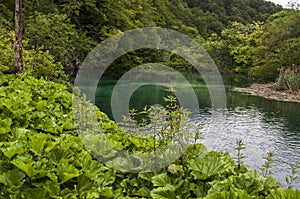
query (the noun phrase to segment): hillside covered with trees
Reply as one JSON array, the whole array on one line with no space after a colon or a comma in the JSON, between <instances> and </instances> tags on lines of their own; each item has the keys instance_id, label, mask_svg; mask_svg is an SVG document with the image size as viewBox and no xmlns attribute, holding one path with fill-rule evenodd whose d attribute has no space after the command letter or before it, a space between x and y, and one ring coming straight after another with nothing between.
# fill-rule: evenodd
<instances>
[{"instance_id":1,"label":"hillside covered with trees","mask_svg":"<svg viewBox=\"0 0 300 199\"><path fill-rule=\"evenodd\" d=\"M121 1L116 0L52 1L25 1L23 3L24 18L24 66L33 69L36 77L47 76L53 76L49 79L66 79L65 74L74 75L89 52L100 42L111 36L127 30L150 26L155 26L173 29L188 35L200 42L210 54L222 72L241 73L261 81L275 81L279 74L280 69L285 70L288 66L299 65L299 24L299 11L295 9L284 10L281 6L262 0L224 0L220 1L208 0L203 1L193 0L169 0L165 1L159 0L147 1L143 0ZM181 70L189 71L188 64L172 58L170 54L163 54L156 52L149 53L141 52L133 52L126 56L110 67L111 73L121 73L143 62L173 62L172 66L179 66ZM1 0L0 4L1 8L0 16L1 42L5 49L1 50L1 65L11 67L10 46L13 37L11 32L14 27L14 2ZM50 71L49 68L57 68Z\"/></svg>"},{"instance_id":2,"label":"hillside covered with trees","mask_svg":"<svg viewBox=\"0 0 300 199\"><path fill-rule=\"evenodd\" d=\"M23 2L24 12L24 37L25 41L24 48L32 57L38 57L34 62L38 65L42 62L44 66L53 64L59 68L63 67L64 71L68 74L73 70L78 68L89 52L100 42L113 35L127 30L149 26L157 26L177 30L199 41L210 53L222 71L248 72L249 68L264 65L264 57L265 48L274 48L267 51L275 51L277 42L288 38L291 45L292 56L298 50L294 48L298 35L296 25L299 19L298 11L283 11L269 18L273 14L283 10L280 6L261 0L252 1L248 0L218 1L192 1L174 0L163 1L159 0L147 1L140 0L132 1L87 0L83 1L25 1ZM8 48L12 38L11 31L14 26L14 1L1 1L1 20L2 44ZM288 20L284 25L291 28L290 33L280 33L279 29L286 30L280 22ZM277 40L270 38L270 42L266 40L274 30L283 35L276 35ZM51 75L46 72L35 72L36 76ZM134 64L136 59L127 57L125 61ZM125 66L116 66L111 68L113 72ZM256 50L256 45L263 49L263 54ZM25 67L30 63L25 54ZM9 66L9 57L5 63L3 59L3 65ZM254 60L250 60L253 54L259 54ZM255 77L258 69L254 68L252 72ZM151 59L154 61L158 56L154 54ZM284 52L276 57L285 57ZM137 52L131 56L142 56ZM274 78L275 74L270 74L270 78ZM126 64L125 68L130 67L131 64ZM34 70L38 70L40 66L36 66ZM252 52L254 47L257 52Z\"/></svg>"}]
</instances>

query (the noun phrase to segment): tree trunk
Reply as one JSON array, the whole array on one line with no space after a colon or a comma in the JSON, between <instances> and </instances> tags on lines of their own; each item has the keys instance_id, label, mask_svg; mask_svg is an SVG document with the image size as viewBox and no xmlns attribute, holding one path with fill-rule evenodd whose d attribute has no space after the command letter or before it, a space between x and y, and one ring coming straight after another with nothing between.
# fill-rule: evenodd
<instances>
[{"instance_id":1,"label":"tree trunk","mask_svg":"<svg viewBox=\"0 0 300 199\"><path fill-rule=\"evenodd\" d=\"M22 36L23 32L22 15L22 11L23 13L22 6L22 0L15 0L15 32L14 51L14 56L15 62L14 69L15 73L22 73L23 69L22 52Z\"/></svg>"}]
</instances>

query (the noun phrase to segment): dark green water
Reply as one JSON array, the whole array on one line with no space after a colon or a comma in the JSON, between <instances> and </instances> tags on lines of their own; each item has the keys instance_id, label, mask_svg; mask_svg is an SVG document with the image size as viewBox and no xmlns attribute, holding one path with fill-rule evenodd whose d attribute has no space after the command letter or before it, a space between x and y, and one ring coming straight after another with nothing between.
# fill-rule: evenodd
<instances>
[{"instance_id":1,"label":"dark green water","mask_svg":"<svg viewBox=\"0 0 300 199\"><path fill-rule=\"evenodd\" d=\"M202 125L203 142L210 150L225 151L230 152L233 156L235 155L234 144L237 139L242 139L246 145L246 149L243 153L248 157L244 160L248 166L253 169L258 169L263 163L263 157L269 152L273 152L276 160L272 169L275 177L285 186L285 179L290 173L290 165L294 165L296 162L300 162L300 104L269 100L259 97L251 96L229 90L234 86L246 86L250 84L246 79L239 77L223 77L226 90L227 100L227 108L212 110L209 92L203 81L194 75L187 75L188 79L193 87L197 96L199 104L199 110L194 110L191 116L191 122ZM129 107L141 110L145 105L164 104L163 98L166 93L164 87L149 85L138 88L131 97ZM106 113L113 119L110 105L111 101L111 95L116 81L112 80L101 80L96 96L96 103L102 111ZM300 175L298 181L294 183L294 188L300 189Z\"/></svg>"}]
</instances>

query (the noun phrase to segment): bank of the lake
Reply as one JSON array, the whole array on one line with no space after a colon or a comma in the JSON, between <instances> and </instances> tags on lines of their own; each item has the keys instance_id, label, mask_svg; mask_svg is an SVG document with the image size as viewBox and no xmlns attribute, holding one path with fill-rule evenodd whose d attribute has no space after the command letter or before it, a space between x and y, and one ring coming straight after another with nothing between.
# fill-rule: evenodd
<instances>
[{"instance_id":1,"label":"bank of the lake","mask_svg":"<svg viewBox=\"0 0 300 199\"><path fill-rule=\"evenodd\" d=\"M275 85L274 83L271 83L267 84L253 84L249 87L248 88L244 88L236 87L232 89L234 91L246 93L250 95L263 97L263 98L281 101L289 102L293 102L300 103L300 90L296 91L284 90L276 90Z\"/></svg>"}]
</instances>

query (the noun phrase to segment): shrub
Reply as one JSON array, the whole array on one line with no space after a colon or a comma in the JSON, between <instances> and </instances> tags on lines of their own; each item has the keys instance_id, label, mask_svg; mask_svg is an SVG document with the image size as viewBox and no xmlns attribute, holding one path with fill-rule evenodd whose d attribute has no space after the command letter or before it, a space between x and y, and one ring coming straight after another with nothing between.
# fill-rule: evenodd
<instances>
[{"instance_id":1,"label":"shrub","mask_svg":"<svg viewBox=\"0 0 300 199\"><path fill-rule=\"evenodd\" d=\"M293 65L285 69L281 69L281 70L276 83L276 88L279 90L286 90L295 91L299 89L300 89L300 66Z\"/></svg>"},{"instance_id":2,"label":"shrub","mask_svg":"<svg viewBox=\"0 0 300 199\"><path fill-rule=\"evenodd\" d=\"M47 51L45 51L41 48L35 50L33 49L27 49L28 45L28 41L24 39L23 44L24 47L23 52L23 58L24 72L33 76L39 79L41 78L52 81L62 83L66 83L68 77L65 73L62 64L59 62L55 62L54 57ZM14 59L13 43L13 39L14 33L12 32L5 32L5 34L0 35L0 71L9 69L13 67Z\"/></svg>"},{"instance_id":3,"label":"shrub","mask_svg":"<svg viewBox=\"0 0 300 199\"><path fill-rule=\"evenodd\" d=\"M259 81L264 82L275 81L277 76L278 76L278 71L277 67L274 66L270 64L270 65L255 66L249 69L249 73L248 71L249 76Z\"/></svg>"}]
</instances>

